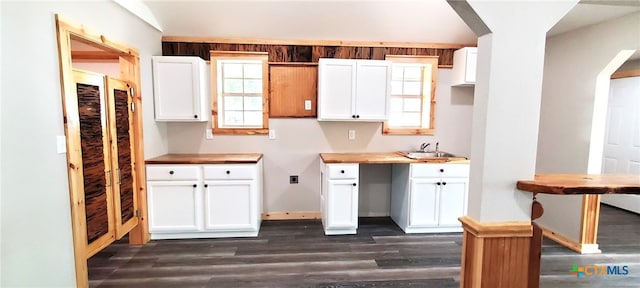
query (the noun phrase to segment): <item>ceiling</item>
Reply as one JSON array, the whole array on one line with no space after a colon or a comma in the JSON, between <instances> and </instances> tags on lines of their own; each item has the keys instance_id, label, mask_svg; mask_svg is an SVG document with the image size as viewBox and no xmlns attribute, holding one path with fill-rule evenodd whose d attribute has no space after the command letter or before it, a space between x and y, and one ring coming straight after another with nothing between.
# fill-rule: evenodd
<instances>
[{"instance_id":1,"label":"ceiling","mask_svg":"<svg viewBox=\"0 0 640 288\"><path fill-rule=\"evenodd\" d=\"M444 43L455 43L472 44L478 39L445 0L399 0L395 1L363 0L340 1L334 0L297 0L291 1L247 0L225 1L217 0L207 1L144 1L162 26L164 35L173 36L266 39L287 40L330 40ZM555 35L629 14L640 10L640 0L583 0L556 25L549 31L549 35Z\"/></svg>"}]
</instances>

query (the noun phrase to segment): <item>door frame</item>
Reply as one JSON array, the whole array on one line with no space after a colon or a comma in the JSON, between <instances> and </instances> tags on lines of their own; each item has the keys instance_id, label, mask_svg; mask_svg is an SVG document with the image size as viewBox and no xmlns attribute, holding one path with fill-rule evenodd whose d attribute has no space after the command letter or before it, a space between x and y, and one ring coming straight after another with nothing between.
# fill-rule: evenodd
<instances>
[{"instance_id":1,"label":"door frame","mask_svg":"<svg viewBox=\"0 0 640 288\"><path fill-rule=\"evenodd\" d=\"M74 23L56 14L55 16L58 50L61 87L61 94L65 134L67 138L66 142L70 204L76 280L77 287L88 287L88 271L85 247L87 242L84 203L84 196L77 191L82 191L82 173L81 144L77 141L70 141L69 135L73 133L79 133L79 123L66 115L78 114L77 107L64 100L73 96L76 92L73 75L71 40L77 40L100 49L96 54L102 54L106 57L118 56L120 69L120 79L126 81L131 84L135 92L133 102L136 107L142 107L140 86L140 64L139 53L137 49L111 40L105 35L88 30L82 25ZM132 159L136 176L138 194L139 224L129 232L129 244L143 244L149 241L149 237L147 220L146 179L144 160L143 133L143 119L141 109L136 109L133 113L133 132L135 159Z\"/></svg>"}]
</instances>

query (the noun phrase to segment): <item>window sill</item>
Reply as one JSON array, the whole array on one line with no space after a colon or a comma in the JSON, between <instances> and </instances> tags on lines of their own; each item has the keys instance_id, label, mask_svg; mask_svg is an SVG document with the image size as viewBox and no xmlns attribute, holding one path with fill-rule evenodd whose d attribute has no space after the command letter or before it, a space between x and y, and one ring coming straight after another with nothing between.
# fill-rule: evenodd
<instances>
[{"instance_id":1,"label":"window sill","mask_svg":"<svg viewBox=\"0 0 640 288\"><path fill-rule=\"evenodd\" d=\"M435 129L426 129L404 128L393 128L383 127L382 134L385 135L434 135L435 133Z\"/></svg>"},{"instance_id":2,"label":"window sill","mask_svg":"<svg viewBox=\"0 0 640 288\"><path fill-rule=\"evenodd\" d=\"M249 129L241 128L213 128L212 130L214 135L218 134L219 135L266 135L270 132L268 128L247 128Z\"/></svg>"}]
</instances>

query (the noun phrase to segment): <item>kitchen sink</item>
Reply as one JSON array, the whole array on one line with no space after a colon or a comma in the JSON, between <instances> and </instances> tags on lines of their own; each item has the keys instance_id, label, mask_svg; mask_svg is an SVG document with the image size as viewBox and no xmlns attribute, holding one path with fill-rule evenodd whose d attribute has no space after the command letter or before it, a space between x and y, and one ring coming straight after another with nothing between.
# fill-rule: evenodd
<instances>
[{"instance_id":1,"label":"kitchen sink","mask_svg":"<svg viewBox=\"0 0 640 288\"><path fill-rule=\"evenodd\" d=\"M415 151L411 152L399 152L406 157L413 159L417 159L438 158L449 158L456 157L455 155L447 152L441 151L432 151L428 152L418 151Z\"/></svg>"}]
</instances>

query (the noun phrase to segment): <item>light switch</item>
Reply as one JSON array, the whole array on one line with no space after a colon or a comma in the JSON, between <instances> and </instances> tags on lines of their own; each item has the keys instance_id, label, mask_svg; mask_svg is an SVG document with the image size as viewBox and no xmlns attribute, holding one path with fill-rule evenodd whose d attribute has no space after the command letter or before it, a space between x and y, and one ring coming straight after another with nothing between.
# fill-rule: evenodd
<instances>
[{"instance_id":1,"label":"light switch","mask_svg":"<svg viewBox=\"0 0 640 288\"><path fill-rule=\"evenodd\" d=\"M311 100L305 100L305 110L311 110Z\"/></svg>"},{"instance_id":2,"label":"light switch","mask_svg":"<svg viewBox=\"0 0 640 288\"><path fill-rule=\"evenodd\" d=\"M275 140L276 138L276 130L274 129L269 129L269 139L271 140Z\"/></svg>"},{"instance_id":3,"label":"light switch","mask_svg":"<svg viewBox=\"0 0 640 288\"><path fill-rule=\"evenodd\" d=\"M348 139L351 140L355 140L355 136L356 138L355 133L356 135L355 131L356 130L349 130L348 133Z\"/></svg>"},{"instance_id":4,"label":"light switch","mask_svg":"<svg viewBox=\"0 0 640 288\"><path fill-rule=\"evenodd\" d=\"M62 154L66 153L66 139L64 135L58 135L56 136L57 144L57 153Z\"/></svg>"}]
</instances>

